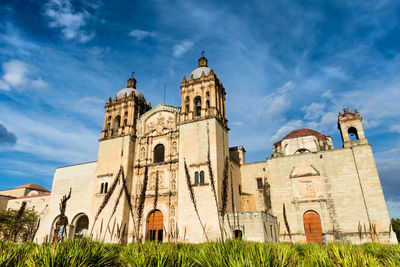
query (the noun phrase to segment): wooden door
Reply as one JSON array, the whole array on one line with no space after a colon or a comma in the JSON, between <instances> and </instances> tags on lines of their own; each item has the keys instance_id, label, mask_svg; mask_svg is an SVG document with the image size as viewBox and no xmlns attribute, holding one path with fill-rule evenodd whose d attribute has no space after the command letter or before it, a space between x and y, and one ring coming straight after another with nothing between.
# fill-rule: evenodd
<instances>
[{"instance_id":1,"label":"wooden door","mask_svg":"<svg viewBox=\"0 0 400 267\"><path fill-rule=\"evenodd\" d=\"M163 215L161 211L157 210L151 212L151 213L148 217L147 223L148 227L148 240L157 241L161 242L163 239Z\"/></svg>"},{"instance_id":2,"label":"wooden door","mask_svg":"<svg viewBox=\"0 0 400 267\"><path fill-rule=\"evenodd\" d=\"M317 212L313 211L308 211L303 215L305 234L306 232L306 240L307 242L311 242L322 243L322 229L320 217Z\"/></svg>"}]
</instances>

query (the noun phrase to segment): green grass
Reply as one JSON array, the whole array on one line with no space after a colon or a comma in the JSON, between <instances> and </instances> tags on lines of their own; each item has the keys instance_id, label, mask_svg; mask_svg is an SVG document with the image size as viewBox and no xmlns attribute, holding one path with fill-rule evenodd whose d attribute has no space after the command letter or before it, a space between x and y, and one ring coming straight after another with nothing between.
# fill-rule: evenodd
<instances>
[{"instance_id":1,"label":"green grass","mask_svg":"<svg viewBox=\"0 0 400 267\"><path fill-rule=\"evenodd\" d=\"M326 245L310 244L274 243L260 243L228 240L224 246L219 242L211 242L200 244L162 243L148 243L141 245L139 250L135 243L127 246L119 245L105 244L84 239L76 239L62 242L56 245L47 244L39 245L30 243L16 244L0 241L0 266L143 266L284 266L400 266L400 245L387 245L372 243L357 245L337 243L331 243Z\"/></svg>"}]
</instances>

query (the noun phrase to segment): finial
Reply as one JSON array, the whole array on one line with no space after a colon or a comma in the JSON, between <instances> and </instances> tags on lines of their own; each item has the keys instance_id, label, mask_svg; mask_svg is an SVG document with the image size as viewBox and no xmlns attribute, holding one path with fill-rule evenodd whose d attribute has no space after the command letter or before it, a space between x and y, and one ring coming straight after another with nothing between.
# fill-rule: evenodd
<instances>
[{"instance_id":1,"label":"finial","mask_svg":"<svg viewBox=\"0 0 400 267\"><path fill-rule=\"evenodd\" d=\"M204 49L201 53L201 56L198 61L198 67L208 67L208 61L204 55L205 53Z\"/></svg>"},{"instance_id":2,"label":"finial","mask_svg":"<svg viewBox=\"0 0 400 267\"><path fill-rule=\"evenodd\" d=\"M130 88L136 88L136 79L133 77L135 72L133 72L132 71L131 76L128 80L128 82L127 87Z\"/></svg>"}]
</instances>

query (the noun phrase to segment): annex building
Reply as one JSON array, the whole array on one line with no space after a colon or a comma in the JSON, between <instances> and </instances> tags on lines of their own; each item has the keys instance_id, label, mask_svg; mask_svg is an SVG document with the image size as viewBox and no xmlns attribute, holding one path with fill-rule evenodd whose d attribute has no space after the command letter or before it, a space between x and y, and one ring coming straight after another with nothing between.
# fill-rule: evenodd
<instances>
[{"instance_id":1,"label":"annex building","mask_svg":"<svg viewBox=\"0 0 400 267\"><path fill-rule=\"evenodd\" d=\"M135 78L130 78L126 87L105 102L104 128L99 135L99 145L97 161L56 168L51 193L42 190L30 190L27 194L8 198L6 207L17 209L24 200L40 214L41 222L35 239L39 242L49 240L54 233L61 198L71 190L71 197L68 201L66 210L67 224L65 231L67 237L92 235L95 239L107 242L131 242L136 229L143 240L154 240L188 242L206 242L198 217L200 217L209 239L214 240L220 238L219 220L209 178L208 157L211 163L219 203L222 199L221 192L225 161L229 162L228 204L224 228L230 237L241 236L246 240L267 241L321 242L323 232L328 242L335 241L358 243L376 241L385 243L398 242L392 230L389 216L371 148L364 134L361 115L346 108L338 116L338 126L343 142L343 148L333 148L332 138L311 129L300 129L293 131L274 144L272 156L263 161L251 163L246 162L244 147L229 147L228 122L226 115L225 99L227 91L205 57L200 57L197 68L181 81L181 107L160 104L153 108L137 88ZM91 230L97 212L122 166L124 171L133 211L137 220L138 197L143 185L146 166L148 170L148 183L141 222L133 222L127 197L120 197L124 183L118 182L112 195ZM185 161L189 172L198 210L197 216L189 192L185 172ZM0 195L8 196L6 191L0 191Z\"/></svg>"}]
</instances>

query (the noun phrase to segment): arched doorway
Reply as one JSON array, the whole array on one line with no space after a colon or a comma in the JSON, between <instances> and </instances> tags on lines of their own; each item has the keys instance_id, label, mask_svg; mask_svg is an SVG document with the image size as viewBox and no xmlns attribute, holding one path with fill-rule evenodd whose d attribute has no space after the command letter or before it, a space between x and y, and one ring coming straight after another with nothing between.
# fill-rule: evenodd
<instances>
[{"instance_id":1,"label":"arched doorway","mask_svg":"<svg viewBox=\"0 0 400 267\"><path fill-rule=\"evenodd\" d=\"M79 213L81 214L76 215L74 219L71 227L73 230L73 237L78 238L80 238L86 236L89 226L89 220L87 215L83 213Z\"/></svg>"},{"instance_id":2,"label":"arched doorway","mask_svg":"<svg viewBox=\"0 0 400 267\"><path fill-rule=\"evenodd\" d=\"M159 210L153 210L149 215L147 221L147 239L151 241L155 241L162 242L163 238L163 215L161 211Z\"/></svg>"},{"instance_id":3,"label":"arched doorway","mask_svg":"<svg viewBox=\"0 0 400 267\"><path fill-rule=\"evenodd\" d=\"M48 241L51 242L52 242L53 239L55 235L56 236L55 239L57 241L61 240L64 238L68 237L67 228L69 221L68 223L68 219L66 216L60 221L59 226L58 233L56 233L57 223L60 219L60 216L58 216L53 220L53 224L52 222L50 233Z\"/></svg>"},{"instance_id":4,"label":"arched doorway","mask_svg":"<svg viewBox=\"0 0 400 267\"><path fill-rule=\"evenodd\" d=\"M237 239L242 239L242 231L240 230L234 230L234 238Z\"/></svg>"},{"instance_id":5,"label":"arched doorway","mask_svg":"<svg viewBox=\"0 0 400 267\"><path fill-rule=\"evenodd\" d=\"M320 217L317 212L313 211L314 210L310 210L306 212L305 212L303 216L304 226L306 236L306 240L307 242L311 242L322 243L322 229Z\"/></svg>"}]
</instances>

